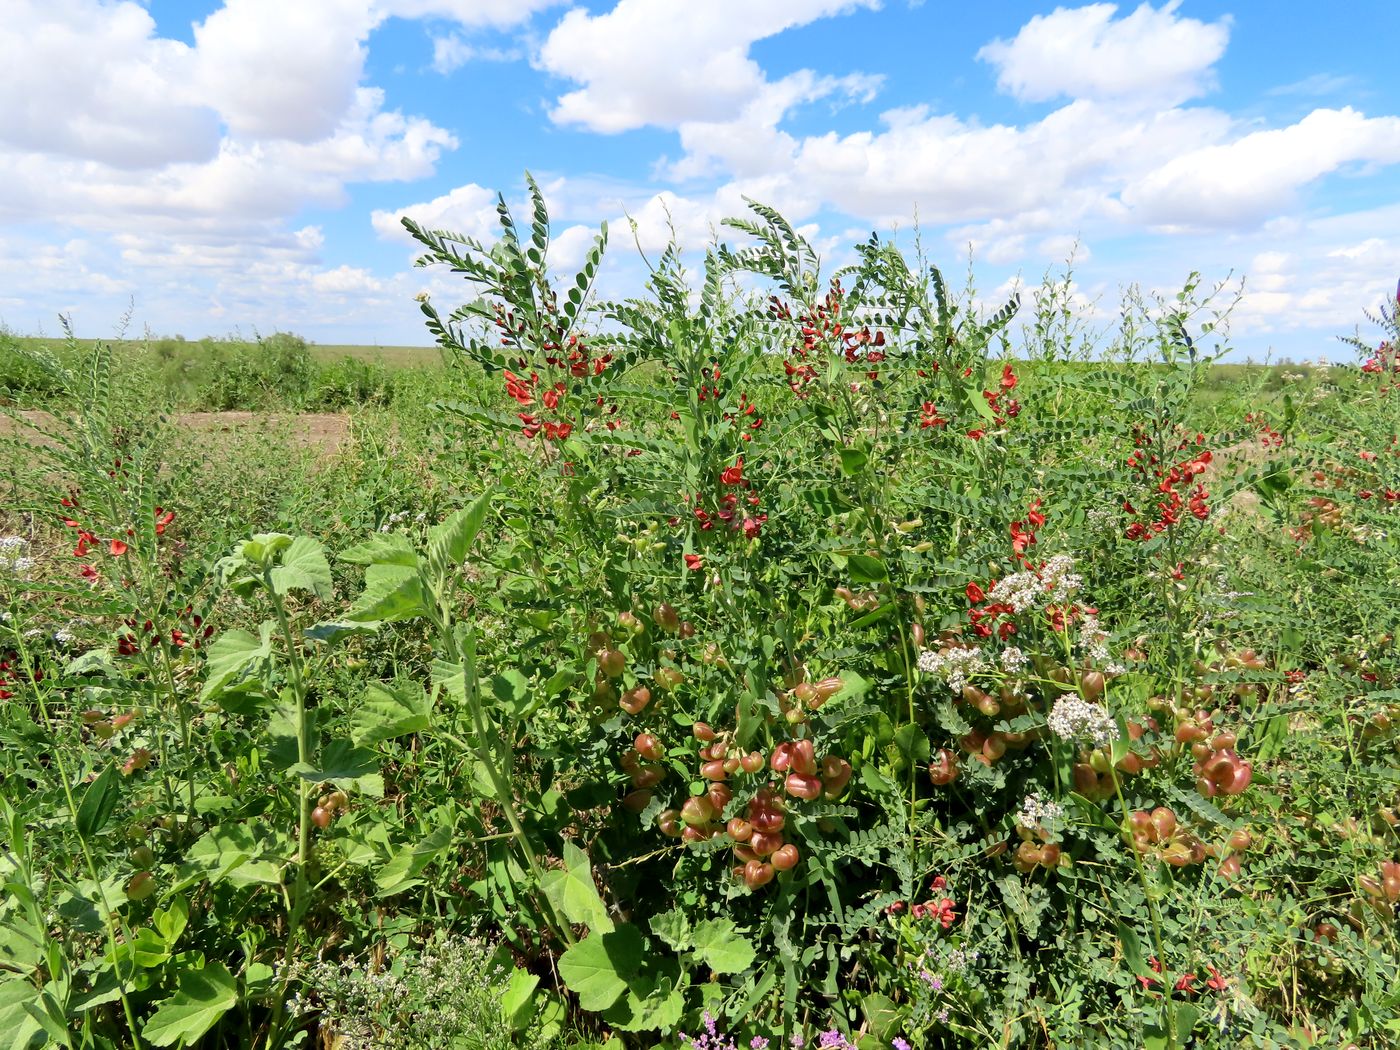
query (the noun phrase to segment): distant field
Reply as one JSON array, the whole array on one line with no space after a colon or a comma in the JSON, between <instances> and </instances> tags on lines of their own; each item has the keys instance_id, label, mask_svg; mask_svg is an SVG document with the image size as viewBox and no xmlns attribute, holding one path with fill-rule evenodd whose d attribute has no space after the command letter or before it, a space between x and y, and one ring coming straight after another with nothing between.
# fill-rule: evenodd
<instances>
[{"instance_id":1,"label":"distant field","mask_svg":"<svg viewBox=\"0 0 1400 1050\"><path fill-rule=\"evenodd\" d=\"M331 362L346 358L380 362L390 368L436 366L441 364L441 355L438 347L406 346L388 346L311 344L310 349L314 357L323 362Z\"/></svg>"},{"instance_id":2,"label":"distant field","mask_svg":"<svg viewBox=\"0 0 1400 1050\"><path fill-rule=\"evenodd\" d=\"M308 348L314 358L322 362L329 363L347 358L381 363L390 368L434 366L441 363L440 351L434 346L392 346L308 343ZM88 350L95 342L110 342L115 349L137 351L162 344L182 344L192 350L206 343L226 343L228 340L187 340L164 337L148 339L103 340L95 339L78 339L78 345ZM11 336L12 341L22 346L58 348L65 344L63 337ZM256 343L246 343L251 350Z\"/></svg>"}]
</instances>

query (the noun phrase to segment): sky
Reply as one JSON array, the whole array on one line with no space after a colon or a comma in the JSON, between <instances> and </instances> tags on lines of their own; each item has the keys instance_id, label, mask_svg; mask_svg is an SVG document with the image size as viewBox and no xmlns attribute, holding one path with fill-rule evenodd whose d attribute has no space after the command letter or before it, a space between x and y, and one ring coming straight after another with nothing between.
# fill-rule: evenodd
<instances>
[{"instance_id":1,"label":"sky","mask_svg":"<svg viewBox=\"0 0 1400 1050\"><path fill-rule=\"evenodd\" d=\"M1170 293L1194 271L1244 290L1229 329L1236 357L1305 360L1351 356L1339 341L1394 292L1400 273L1400 70L1394 0L1322 4L1297 0L1174 0L1142 4L954 3L935 0L395 0L0 0L0 325L16 333L55 333L66 315L82 336L182 334L188 338L294 331L318 343L430 344L413 296L426 290L441 307L467 299L466 285L446 272L419 269L399 216L490 240L498 191L519 206L529 170L549 199L555 237L550 262L561 270L578 263L602 220L611 227L604 293L634 295L646 270L638 251L658 251L673 225L685 247L700 250L747 196L777 206L837 266L874 230L908 247L917 234L929 259L960 278L970 263L987 302L1073 262L1074 291L1088 317L1110 326L1126 285Z\"/></svg>"}]
</instances>

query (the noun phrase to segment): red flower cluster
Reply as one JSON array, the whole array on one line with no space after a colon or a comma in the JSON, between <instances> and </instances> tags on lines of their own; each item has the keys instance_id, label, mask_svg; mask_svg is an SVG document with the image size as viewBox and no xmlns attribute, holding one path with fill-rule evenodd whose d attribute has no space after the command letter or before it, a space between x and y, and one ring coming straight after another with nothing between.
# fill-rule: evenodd
<instances>
[{"instance_id":1,"label":"red flower cluster","mask_svg":"<svg viewBox=\"0 0 1400 1050\"><path fill-rule=\"evenodd\" d=\"M918 920L930 919L936 921L947 931L957 920L956 902L953 898L945 896L922 903L916 903L908 907L911 918ZM907 905L903 900L892 903L885 910L888 915L897 915L904 911ZM930 887L933 891L938 892L946 889L947 881L942 875L932 880Z\"/></svg>"},{"instance_id":2,"label":"red flower cluster","mask_svg":"<svg viewBox=\"0 0 1400 1050\"><path fill-rule=\"evenodd\" d=\"M1154 491L1162 496L1156 503L1155 514L1148 514L1148 520L1131 521L1124 533L1129 540L1146 540L1181 522L1183 508L1198 520L1205 520L1209 515L1208 490L1202 482L1188 488L1189 483L1204 472L1212 461L1213 455L1209 449L1203 449L1195 455L1164 469L1159 456L1146 450L1150 439L1140 429L1136 437L1137 450L1127 458L1126 464L1145 480L1152 482L1155 478ZM1138 518L1142 513L1126 498L1121 507L1128 514ZM1193 446L1189 440L1182 440L1176 451L1183 451ZM1204 435L1196 434L1193 444L1198 447L1204 443Z\"/></svg>"},{"instance_id":3,"label":"red flower cluster","mask_svg":"<svg viewBox=\"0 0 1400 1050\"><path fill-rule=\"evenodd\" d=\"M198 651L215 630L212 624L205 624L202 616L194 612L192 606L187 605L176 614L176 624L167 631L149 619L141 619L139 613L123 621L123 627L117 637L118 655L131 656L140 652L143 645L149 649L157 649L167 637L171 647L175 649L189 647Z\"/></svg>"},{"instance_id":4,"label":"red flower cluster","mask_svg":"<svg viewBox=\"0 0 1400 1050\"><path fill-rule=\"evenodd\" d=\"M11 699L15 695L8 687L17 684L13 676L13 667L14 653L8 653L6 658L0 661L0 700Z\"/></svg>"},{"instance_id":5,"label":"red flower cluster","mask_svg":"<svg viewBox=\"0 0 1400 1050\"><path fill-rule=\"evenodd\" d=\"M130 549L128 540L135 536L135 529L129 528L125 529L124 537L113 537L102 542L96 534L81 523L76 516L81 509L77 492L71 490L70 495L60 500L63 516L62 520L64 525L77 531L77 541L72 553L75 558L86 558L96 545L105 542L111 557L121 557ZM157 505L153 510L155 535L163 536L168 526L174 521L175 513ZM80 576L94 582L100 575L92 565L84 564L80 569Z\"/></svg>"},{"instance_id":6,"label":"red flower cluster","mask_svg":"<svg viewBox=\"0 0 1400 1050\"><path fill-rule=\"evenodd\" d=\"M855 327L846 325L841 319L844 290L839 281L833 280L830 289L822 301L796 317L801 340L791 347L789 358L784 365L791 390L801 398L808 396L805 389L820 374L819 363L812 355L821 347L828 347L840 353L849 364L863 364L867 366L866 377L873 381L879 378L878 366L886 360L884 332L877 330L873 332L868 326ZM769 314L776 320L792 322L793 318L790 308L777 297L771 296L769 302Z\"/></svg>"},{"instance_id":7,"label":"red flower cluster","mask_svg":"<svg viewBox=\"0 0 1400 1050\"><path fill-rule=\"evenodd\" d=\"M1199 978L1193 971L1180 975L1174 985L1175 991L1190 994L1198 992L1195 983ZM1215 991L1224 991L1228 986L1228 979L1222 976L1214 967L1208 966L1207 969L1211 975L1205 982L1205 987ZM1146 975L1138 975L1137 980L1144 989L1149 989L1161 984L1158 979ZM1148 960L1153 972L1160 974L1163 966L1155 956Z\"/></svg>"},{"instance_id":8,"label":"red flower cluster","mask_svg":"<svg viewBox=\"0 0 1400 1050\"><path fill-rule=\"evenodd\" d=\"M743 441L752 441L752 431L760 429L764 422L763 418L755 416L756 406L750 402L746 393L741 393L738 413L725 412L722 417L733 426L739 426L743 423L741 417L750 417L750 421L747 425L747 429L740 434Z\"/></svg>"},{"instance_id":9,"label":"red flower cluster","mask_svg":"<svg viewBox=\"0 0 1400 1050\"><path fill-rule=\"evenodd\" d=\"M533 370L528 377L504 369L506 393L524 408L534 406L537 393L541 406L557 418L545 419L535 412L517 414L522 424L521 433L529 439L542 434L549 441L564 441L577 424L576 418L562 413L561 408L569 393L569 384L561 380L548 384ZM602 375L614 358L609 353L594 357L587 344L572 334L563 343L547 340L540 345L546 364L575 379L595 378ZM495 324L500 331L502 346L521 347L526 328L525 321L497 303ZM524 371L528 362L520 357L515 366ZM616 404L607 407L606 415L616 415ZM596 406L601 410L605 403L603 397L597 397ZM608 421L608 429L614 429L616 422Z\"/></svg>"},{"instance_id":10,"label":"red flower cluster","mask_svg":"<svg viewBox=\"0 0 1400 1050\"><path fill-rule=\"evenodd\" d=\"M1364 362L1360 369L1364 372L1371 374L1400 374L1400 354L1390 342L1386 341L1380 344L1375 354Z\"/></svg>"},{"instance_id":11,"label":"red flower cluster","mask_svg":"<svg viewBox=\"0 0 1400 1050\"><path fill-rule=\"evenodd\" d=\"M926 400L921 406L922 419L920 425L921 429L927 429L933 427L945 427L949 421L940 415L934 403Z\"/></svg>"},{"instance_id":12,"label":"red flower cluster","mask_svg":"<svg viewBox=\"0 0 1400 1050\"><path fill-rule=\"evenodd\" d=\"M1018 379L1009 363L1004 365L998 391L983 390L982 394L993 414L995 422L998 427L1004 426L1008 420L1017 417L1021 410L1021 403L1008 395L1018 385ZM973 432L969 432L970 438ZM982 432L978 432L979 438Z\"/></svg>"},{"instance_id":13,"label":"red flower cluster","mask_svg":"<svg viewBox=\"0 0 1400 1050\"><path fill-rule=\"evenodd\" d=\"M1245 422L1254 425L1258 428L1259 440L1262 447L1266 448L1277 448L1283 446L1283 436L1271 427L1261 414L1251 412L1244 415Z\"/></svg>"},{"instance_id":14,"label":"red flower cluster","mask_svg":"<svg viewBox=\"0 0 1400 1050\"><path fill-rule=\"evenodd\" d=\"M1029 547L1036 543L1036 531L1045 524L1045 515L1040 511L1041 501L1037 500L1030 505L1025 521L1013 521L1009 526L1013 549L1016 555L1021 558L1023 564L1029 567L1030 563L1024 556Z\"/></svg>"}]
</instances>

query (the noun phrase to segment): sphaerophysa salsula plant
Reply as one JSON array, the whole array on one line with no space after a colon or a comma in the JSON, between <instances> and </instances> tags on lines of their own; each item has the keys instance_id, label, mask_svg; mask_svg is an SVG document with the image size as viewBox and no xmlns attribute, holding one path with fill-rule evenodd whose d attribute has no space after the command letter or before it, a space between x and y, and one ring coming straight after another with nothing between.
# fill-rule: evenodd
<instances>
[{"instance_id":1,"label":"sphaerophysa salsula plant","mask_svg":"<svg viewBox=\"0 0 1400 1050\"><path fill-rule=\"evenodd\" d=\"M855 935L932 873L971 868L993 856L1028 785L1068 805L1084 841L1070 854L1057 839L1016 850L1025 871L1067 871L1100 852L1132 880L1099 882L1125 918L1099 930L1100 945L1151 943L1157 971L1138 950L1130 953L1144 997L1132 998L1133 980L1101 1002L1104 1015L1122 998L1173 1041L1198 1018L1185 962L1160 960L1176 917L1163 914L1161 872L1230 848L1181 825L1136 835L1134 823L1175 801L1229 832L1237 821L1208 797L1233 807L1254 773L1210 711L1188 709L1178 686L1209 640L1159 646L1131 674L1093 618L1071 602L1044 610L1054 628L1005 676L978 639L1014 640L1047 581L1046 522L1060 517L1059 541L1117 534L1115 557L1152 582L1156 605L1185 632L1191 612L1160 579L1179 581L1214 509L1200 476L1212 458L1182 436L1179 413L1206 367L1186 330L1197 307L1192 284L1169 311L1133 311L1119 337L1133 355L1155 342L1163 362L1143 380L1074 379L1138 424L1097 427L1067 404L1056 376L1029 375L1055 412L1021 412L1019 366L987 356L1014 314L1014 304L984 320L958 310L936 269L913 271L895 249L872 238L853 269L823 284L816 255L777 213L755 205L755 218L732 224L758 243L736 251L715 245L693 296L672 247L651 270L652 299L600 305L601 326L579 340L626 350L656 365L673 394L662 402L601 366L610 418L540 427L535 404L555 413L570 384L523 371L536 359L559 370L548 345L515 358L504 391L523 408L518 427L551 471L592 478L586 519L615 521L617 545L593 544L579 566L610 589L591 596L584 655L575 657L581 704L603 734L627 742L622 824L595 841L595 856L616 850L633 818L691 842L669 875L681 886L715 882L714 842L732 847L738 883L720 884L726 899L742 901L775 881L771 907L746 911L777 951L724 1005L732 1017L768 1000L791 1029L802 1022L802 986L837 995L844 963L822 946ZM1144 720L1108 717L1098 745L1075 749L1038 746L1060 699L1098 710L1111 679ZM983 661L996 692L968 680L931 706L919 654L934 668L944 659ZM767 276L780 294L748 304L724 285L738 271ZM1084 442L1086 430L1104 465L1038 459L1037 450ZM506 282L496 282L490 317L527 316ZM1116 491L1093 522L1076 504L1090 484ZM1126 790L1121 774L1177 781L1168 796ZM615 886L625 898L636 867L653 859L615 857ZM1024 591L1021 607L986 595L1014 576ZM969 794L948 802L924 782L929 762L935 788L969 780ZM997 965L1027 973L1014 936ZM467 269L431 235L427 259ZM502 355L517 350L519 325L504 330ZM1025 1016L1005 1015L1003 1031L1024 1033ZM664 786L676 773L691 782L678 793ZM616 627L598 629L609 598ZM537 196L532 229L548 228ZM1163 761L1162 731L1173 753L1200 752ZM1171 706L1166 729L1149 712ZM1166 497L1147 503L1134 485Z\"/></svg>"},{"instance_id":2,"label":"sphaerophysa salsula plant","mask_svg":"<svg viewBox=\"0 0 1400 1050\"><path fill-rule=\"evenodd\" d=\"M648 282L635 299L602 302L591 290L604 242L562 284L549 266L549 216L531 186L528 223L506 221L497 243L421 231L429 257L468 276L474 301L446 319L424 304L450 361L414 403L364 416L357 441L225 558L182 551L213 499L173 472L188 459L150 452L150 483L184 498L156 544L156 565L205 558L201 628L172 664L194 751L186 755L168 683L120 645L129 613L94 600L74 622L33 595L106 596L120 531L101 524L80 559L50 543L69 469L37 475L24 535L0 546L11 603L0 676L12 856L5 944L24 945L1 1007L38 1043L48 1024L81 1045L276 1045L412 1039L537 1046L576 1028L608 1046L985 1046L1384 1045L1395 1034L1395 685L1388 493L1396 488L1390 371L1367 361L1364 371L1231 379L1198 347L1216 334L1219 295L1193 281L1176 302L1130 298L1106 352L1087 352L1069 279L1034 291L1031 328L1020 330L1014 303L985 314L920 257L873 237L835 274L781 215L760 205L728 227L738 242L644 258ZM268 473L232 511L266 520ZM483 937L495 952L487 974L462 936Z\"/></svg>"}]
</instances>

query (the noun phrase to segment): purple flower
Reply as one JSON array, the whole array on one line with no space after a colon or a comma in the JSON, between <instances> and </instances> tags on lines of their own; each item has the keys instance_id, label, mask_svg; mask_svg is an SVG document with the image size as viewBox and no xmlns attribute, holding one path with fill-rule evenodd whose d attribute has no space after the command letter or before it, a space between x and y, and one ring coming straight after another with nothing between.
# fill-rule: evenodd
<instances>
[{"instance_id":1,"label":"purple flower","mask_svg":"<svg viewBox=\"0 0 1400 1050\"><path fill-rule=\"evenodd\" d=\"M901 1037L896 1037L892 1042L893 1050L911 1050L911 1047L908 1041Z\"/></svg>"},{"instance_id":2,"label":"purple flower","mask_svg":"<svg viewBox=\"0 0 1400 1050\"><path fill-rule=\"evenodd\" d=\"M754 1036L749 1043L751 1050L766 1050L769 1045L769 1039L759 1036Z\"/></svg>"}]
</instances>

